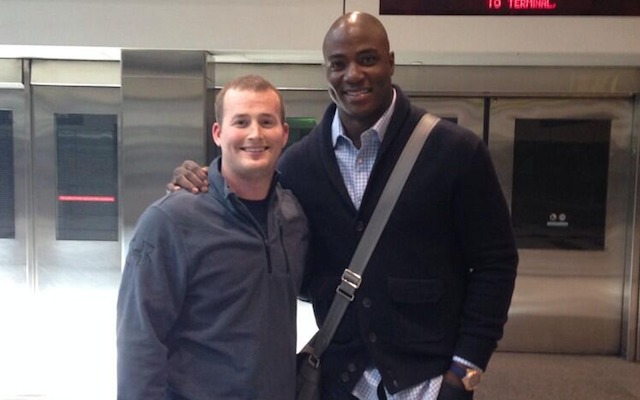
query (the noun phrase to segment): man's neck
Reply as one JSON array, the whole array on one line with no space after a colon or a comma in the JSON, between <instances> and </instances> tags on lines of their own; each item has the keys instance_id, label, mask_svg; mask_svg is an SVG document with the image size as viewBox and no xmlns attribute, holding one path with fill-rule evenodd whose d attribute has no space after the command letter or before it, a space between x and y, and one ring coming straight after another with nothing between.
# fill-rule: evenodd
<instances>
[{"instance_id":1,"label":"man's neck","mask_svg":"<svg viewBox=\"0 0 640 400\"><path fill-rule=\"evenodd\" d=\"M260 177L253 180L239 179L235 179L232 177L224 177L227 183L237 196L243 199L254 201L264 200L268 195L272 185L273 177Z\"/></svg>"},{"instance_id":2,"label":"man's neck","mask_svg":"<svg viewBox=\"0 0 640 400\"><path fill-rule=\"evenodd\" d=\"M361 146L361 135L372 126L376 123L374 121L370 123L369 122L355 121L348 118L343 118L339 111L340 120L346 136L350 138L354 146L359 150ZM345 120L347 122L345 125Z\"/></svg>"}]
</instances>

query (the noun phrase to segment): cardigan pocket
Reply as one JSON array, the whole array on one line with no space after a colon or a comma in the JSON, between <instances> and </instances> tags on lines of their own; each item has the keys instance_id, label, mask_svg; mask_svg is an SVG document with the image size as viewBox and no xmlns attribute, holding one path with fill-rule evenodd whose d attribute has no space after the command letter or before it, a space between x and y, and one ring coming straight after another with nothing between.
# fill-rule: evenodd
<instances>
[{"instance_id":1,"label":"cardigan pocket","mask_svg":"<svg viewBox=\"0 0 640 400\"><path fill-rule=\"evenodd\" d=\"M401 343L416 343L439 340L444 336L445 330L442 321L442 299L444 292L444 283L438 279L418 279L396 278L390 277L388 281L388 293L391 300L391 318L394 324L393 334L396 340Z\"/></svg>"}]
</instances>

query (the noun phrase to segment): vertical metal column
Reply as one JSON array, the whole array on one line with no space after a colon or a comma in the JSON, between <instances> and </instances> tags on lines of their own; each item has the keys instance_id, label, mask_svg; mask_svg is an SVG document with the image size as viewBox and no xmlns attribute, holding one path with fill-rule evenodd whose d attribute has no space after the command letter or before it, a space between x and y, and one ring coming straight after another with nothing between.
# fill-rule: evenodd
<instances>
[{"instance_id":1,"label":"vertical metal column","mask_svg":"<svg viewBox=\"0 0 640 400\"><path fill-rule=\"evenodd\" d=\"M632 136L632 150L634 157L631 168L635 175L635 187L632 193L633 197L631 213L633 219L630 223L630 227L633 231L631 236L633 239L630 245L630 267L625 278L624 298L625 298L623 311L628 319L628 326L626 326L623 345L625 346L626 359L632 361L640 361L640 217L640 141L640 97L636 96L633 113Z\"/></svg>"},{"instance_id":2,"label":"vertical metal column","mask_svg":"<svg viewBox=\"0 0 640 400\"><path fill-rule=\"evenodd\" d=\"M25 181L26 189L24 202L25 206L26 236L27 250L26 256L27 266L27 282L31 290L35 293L37 285L37 272L35 256L35 232L33 182L34 161L33 156L33 111L31 81L31 60L22 60L23 83L25 86L25 103L27 107L24 117L25 135L24 137L27 142L24 148L26 157L25 172Z\"/></svg>"},{"instance_id":3,"label":"vertical metal column","mask_svg":"<svg viewBox=\"0 0 640 400\"><path fill-rule=\"evenodd\" d=\"M205 157L206 118L205 114L206 94L206 53L201 51L127 50L122 50L122 133L121 187L123 226L123 257L127 256L126 250L138 217L148 205L165 194L165 185L170 179L172 170L185 159L191 159L203 164Z\"/></svg>"}]
</instances>

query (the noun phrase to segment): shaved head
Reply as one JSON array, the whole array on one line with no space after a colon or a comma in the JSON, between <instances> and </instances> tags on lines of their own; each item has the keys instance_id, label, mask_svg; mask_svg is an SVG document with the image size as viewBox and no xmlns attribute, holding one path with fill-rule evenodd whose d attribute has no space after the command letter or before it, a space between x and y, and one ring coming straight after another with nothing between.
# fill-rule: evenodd
<instances>
[{"instance_id":1,"label":"shaved head","mask_svg":"<svg viewBox=\"0 0 640 400\"><path fill-rule=\"evenodd\" d=\"M348 34L351 32L361 31L374 36L378 36L385 47L379 50L389 52L390 46L388 36L385 28L378 18L370 14L362 12L355 11L343 15L336 19L329 29L325 36L323 43L323 52L326 59L327 53L327 45L331 42L333 37L340 34Z\"/></svg>"}]
</instances>

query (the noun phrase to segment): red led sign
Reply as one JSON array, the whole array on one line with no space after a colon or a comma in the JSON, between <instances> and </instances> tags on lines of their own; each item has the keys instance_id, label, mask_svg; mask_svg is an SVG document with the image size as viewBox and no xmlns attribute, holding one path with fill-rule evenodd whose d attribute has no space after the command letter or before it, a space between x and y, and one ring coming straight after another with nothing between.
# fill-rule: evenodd
<instances>
[{"instance_id":1,"label":"red led sign","mask_svg":"<svg viewBox=\"0 0 640 400\"><path fill-rule=\"evenodd\" d=\"M554 15L577 16L640 16L640 0L380 0L380 15L387 15Z\"/></svg>"},{"instance_id":2,"label":"red led sign","mask_svg":"<svg viewBox=\"0 0 640 400\"><path fill-rule=\"evenodd\" d=\"M111 203L115 202L115 196L107 196L85 195L59 195L58 200L62 202L102 202Z\"/></svg>"}]
</instances>

